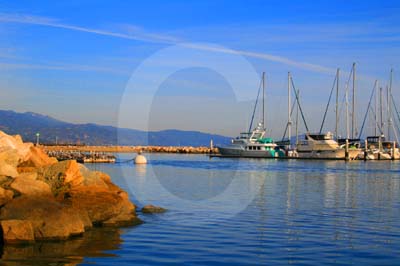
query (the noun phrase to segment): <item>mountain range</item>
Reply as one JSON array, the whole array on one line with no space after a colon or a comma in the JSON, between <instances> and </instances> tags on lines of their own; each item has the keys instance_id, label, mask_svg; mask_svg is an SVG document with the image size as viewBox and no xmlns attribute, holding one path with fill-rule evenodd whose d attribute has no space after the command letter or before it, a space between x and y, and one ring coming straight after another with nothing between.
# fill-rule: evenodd
<instances>
[{"instance_id":1,"label":"mountain range","mask_svg":"<svg viewBox=\"0 0 400 266\"><path fill-rule=\"evenodd\" d=\"M25 141L36 142L36 133L40 133L40 142L46 144L75 144L98 145L145 145L168 146L209 146L212 139L214 144L225 144L229 142L231 138L229 137L195 131L186 131L173 129L158 131L145 131L107 126L90 123L84 124L77 124L61 121L48 116L31 112L20 113L6 110L0 110L0 130L12 135L19 134Z\"/></svg>"}]
</instances>

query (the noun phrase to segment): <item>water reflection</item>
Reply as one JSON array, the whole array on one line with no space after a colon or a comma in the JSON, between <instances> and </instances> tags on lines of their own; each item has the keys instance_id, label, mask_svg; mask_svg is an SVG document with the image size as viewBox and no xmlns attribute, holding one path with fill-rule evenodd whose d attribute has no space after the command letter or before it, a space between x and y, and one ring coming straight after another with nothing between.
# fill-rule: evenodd
<instances>
[{"instance_id":1,"label":"water reflection","mask_svg":"<svg viewBox=\"0 0 400 266\"><path fill-rule=\"evenodd\" d=\"M4 266L31 265L39 265L70 266L79 264L83 262L85 257L87 258L96 257L114 257L111 251L119 249L121 242L121 230L114 228L94 228L94 229L87 231L84 236L66 241L61 241L41 242L29 245L6 245L1 247L1 256L0 265Z\"/></svg>"}]
</instances>

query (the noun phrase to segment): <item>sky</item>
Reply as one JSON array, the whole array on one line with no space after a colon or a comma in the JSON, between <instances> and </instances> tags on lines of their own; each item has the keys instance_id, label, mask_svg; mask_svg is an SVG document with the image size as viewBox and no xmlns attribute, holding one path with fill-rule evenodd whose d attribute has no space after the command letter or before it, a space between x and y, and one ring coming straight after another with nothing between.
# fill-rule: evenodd
<instances>
[{"instance_id":1,"label":"sky","mask_svg":"<svg viewBox=\"0 0 400 266\"><path fill-rule=\"evenodd\" d=\"M390 69L394 69L392 90L396 101L400 101L400 15L400 3L395 1L191 1L72 1L0 1L0 109L22 112L29 111L45 114L61 120L78 123L94 123L146 130L179 129L200 131L233 136L248 128L262 73L266 72L266 126L269 134L275 138L282 136L287 120L287 76L290 71L296 88L300 91L302 108L311 131L318 131L337 69L340 68L340 133L344 134L344 93L353 62L356 62L356 127L360 128L375 79L385 88L388 84ZM324 130L334 131L334 111L331 104ZM373 130L371 119L367 120L366 130ZM261 118L260 107L255 114L258 122ZM304 131L304 125L299 121L299 131Z\"/></svg>"}]
</instances>

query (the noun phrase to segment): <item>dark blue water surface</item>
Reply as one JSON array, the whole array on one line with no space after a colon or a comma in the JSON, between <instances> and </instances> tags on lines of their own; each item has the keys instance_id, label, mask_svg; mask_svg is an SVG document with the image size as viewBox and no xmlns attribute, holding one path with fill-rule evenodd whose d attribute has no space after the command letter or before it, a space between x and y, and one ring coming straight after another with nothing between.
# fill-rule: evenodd
<instances>
[{"instance_id":1,"label":"dark blue water surface","mask_svg":"<svg viewBox=\"0 0 400 266\"><path fill-rule=\"evenodd\" d=\"M139 208L145 204L152 204L166 207L169 211L163 214L151 215L138 214L146 222L139 226L121 229L103 228L93 230L81 238L61 243L49 243L5 250L6 254L15 253L14 259L3 259L4 265L68 265L72 264L87 265L243 265L332 265L400 265L400 162L371 162L299 161L213 159L200 155L149 155L149 164L145 166L136 166L130 163L93 165L89 168L108 172L114 181L128 191ZM121 161L131 158L133 154L119 156Z\"/></svg>"}]
</instances>

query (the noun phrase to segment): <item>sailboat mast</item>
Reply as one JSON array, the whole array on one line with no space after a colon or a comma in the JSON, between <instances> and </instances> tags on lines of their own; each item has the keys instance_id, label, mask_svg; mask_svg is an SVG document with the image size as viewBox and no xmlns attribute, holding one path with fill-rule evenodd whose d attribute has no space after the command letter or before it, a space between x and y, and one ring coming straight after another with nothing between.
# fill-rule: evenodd
<instances>
[{"instance_id":1,"label":"sailboat mast","mask_svg":"<svg viewBox=\"0 0 400 266\"><path fill-rule=\"evenodd\" d=\"M289 146L290 148L291 131L291 96L291 74L292 73L288 72L288 136Z\"/></svg>"},{"instance_id":2,"label":"sailboat mast","mask_svg":"<svg viewBox=\"0 0 400 266\"><path fill-rule=\"evenodd\" d=\"M348 85L345 92L345 97L346 113L346 138L349 139L349 110L348 95L349 93L348 92L349 90Z\"/></svg>"},{"instance_id":3,"label":"sailboat mast","mask_svg":"<svg viewBox=\"0 0 400 266\"><path fill-rule=\"evenodd\" d=\"M299 112L299 104L296 100L297 104L296 117L296 149L298 145L298 136L299 138L298 130L299 126L298 128ZM297 90L297 98L300 99L299 90Z\"/></svg>"},{"instance_id":4,"label":"sailboat mast","mask_svg":"<svg viewBox=\"0 0 400 266\"><path fill-rule=\"evenodd\" d=\"M339 74L340 70L338 67L337 71L336 84L336 102L335 111L336 115L335 130L335 136L337 140L338 138L338 119L339 121L338 106L339 90Z\"/></svg>"},{"instance_id":5,"label":"sailboat mast","mask_svg":"<svg viewBox=\"0 0 400 266\"><path fill-rule=\"evenodd\" d=\"M262 75L262 81L263 95L262 102L263 100L262 109L262 117L263 129L266 129L265 122L265 72L263 72Z\"/></svg>"},{"instance_id":6,"label":"sailboat mast","mask_svg":"<svg viewBox=\"0 0 400 266\"><path fill-rule=\"evenodd\" d=\"M356 63L353 63L353 83L352 100L352 120L351 135L352 139L354 139L355 123L355 96L356 86L355 88L356 82Z\"/></svg>"},{"instance_id":7,"label":"sailboat mast","mask_svg":"<svg viewBox=\"0 0 400 266\"><path fill-rule=\"evenodd\" d=\"M391 69L390 74L390 78L389 87L387 93L387 102L388 122L387 120L388 125L387 130L387 135L389 141L391 138L390 132L392 123L391 108L391 103L390 99L392 92L392 85L393 73L393 69Z\"/></svg>"},{"instance_id":8,"label":"sailboat mast","mask_svg":"<svg viewBox=\"0 0 400 266\"><path fill-rule=\"evenodd\" d=\"M383 118L383 106L382 97L383 89L384 88L380 87L380 114L381 130L381 134L383 134L384 123Z\"/></svg>"},{"instance_id":9,"label":"sailboat mast","mask_svg":"<svg viewBox=\"0 0 400 266\"><path fill-rule=\"evenodd\" d=\"M375 96L375 105L374 110L375 108L374 115L375 125L374 132L374 136L377 136L378 119L378 114L377 116L378 108L378 91L377 91L379 88L379 82L378 79L376 83Z\"/></svg>"}]
</instances>

